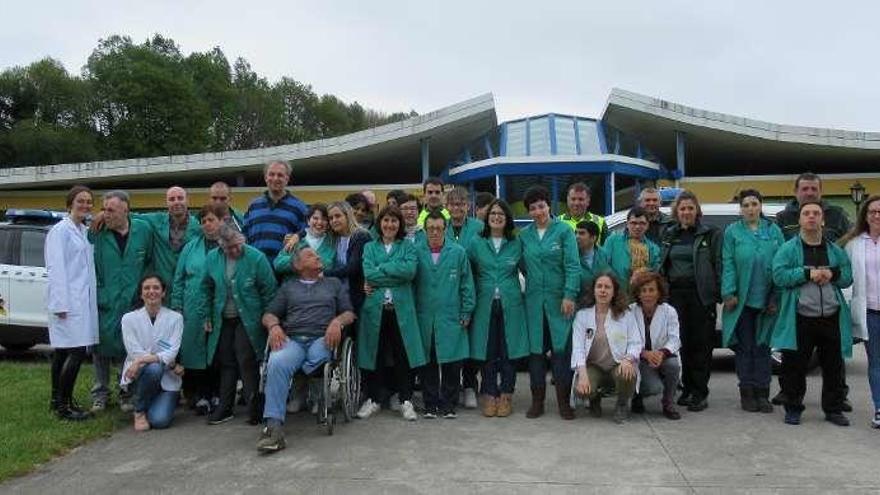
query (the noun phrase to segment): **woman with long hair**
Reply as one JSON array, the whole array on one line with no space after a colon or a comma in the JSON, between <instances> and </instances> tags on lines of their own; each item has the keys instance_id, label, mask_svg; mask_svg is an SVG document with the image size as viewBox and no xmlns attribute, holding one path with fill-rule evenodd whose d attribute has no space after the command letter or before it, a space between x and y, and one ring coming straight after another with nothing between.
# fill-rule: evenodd
<instances>
[{"instance_id":1,"label":"woman with long hair","mask_svg":"<svg viewBox=\"0 0 880 495\"><path fill-rule=\"evenodd\" d=\"M72 395L81 364L86 357L86 347L98 344L98 322L94 249L88 239L85 221L92 210L93 198L91 189L77 184L68 192L66 200L68 216L51 228L47 236L44 249L45 264L48 273L47 294L48 322L50 343L54 349L51 371L51 392L50 407L59 418L77 421L87 419L90 415L78 407Z\"/></svg>"},{"instance_id":2,"label":"woman with long hair","mask_svg":"<svg viewBox=\"0 0 880 495\"><path fill-rule=\"evenodd\" d=\"M525 307L520 285L518 266L522 257L522 245L516 236L512 212L504 200L494 200L489 205L485 225L479 236L474 238L468 247L469 258L473 267L476 290L476 306L470 332L470 354L472 359L482 362L482 414L487 417L508 417L512 411L512 399L516 382L515 360L529 355L529 342L525 314Z\"/></svg>"},{"instance_id":3,"label":"woman with long hair","mask_svg":"<svg viewBox=\"0 0 880 495\"><path fill-rule=\"evenodd\" d=\"M627 299L614 275L605 272L595 279L591 288L583 298L584 308L577 312L573 325L571 366L576 372L575 390L578 395L589 398L590 414L595 417L602 416L600 387L604 384L614 383L617 395L614 419L618 424L623 422L629 417L629 401L638 385L639 367L639 357L642 350L642 340L635 321L627 305Z\"/></svg>"},{"instance_id":4,"label":"woman with long hair","mask_svg":"<svg viewBox=\"0 0 880 495\"><path fill-rule=\"evenodd\" d=\"M852 327L853 338L865 339L865 347L868 358L868 377L873 402L874 412L871 424L873 428L880 428L880 195L873 195L863 202L859 210L855 226L839 242L843 245L852 262L853 286L851 305Z\"/></svg>"},{"instance_id":5,"label":"woman with long hair","mask_svg":"<svg viewBox=\"0 0 880 495\"><path fill-rule=\"evenodd\" d=\"M368 231L360 226L355 217L352 207L347 202L339 201L330 203L327 208L330 228L335 242L335 264L331 266L324 265L324 276L340 278L347 287L352 305L356 315L360 312L365 296L364 292L363 253L365 245L373 239Z\"/></svg>"}]
</instances>

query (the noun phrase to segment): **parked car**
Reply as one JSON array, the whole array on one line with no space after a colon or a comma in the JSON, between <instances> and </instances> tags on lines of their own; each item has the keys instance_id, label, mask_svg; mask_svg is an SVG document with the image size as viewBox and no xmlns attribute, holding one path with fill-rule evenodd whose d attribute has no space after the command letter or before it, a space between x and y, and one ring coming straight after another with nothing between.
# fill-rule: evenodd
<instances>
[{"instance_id":1,"label":"parked car","mask_svg":"<svg viewBox=\"0 0 880 495\"><path fill-rule=\"evenodd\" d=\"M737 203L709 203L701 204L702 216L701 222L707 225L718 227L723 232L726 227L741 218L740 207ZM624 210L605 217L610 232L622 231L626 225L626 217L629 210ZM763 207L763 214L769 218L774 218L777 212L782 211L786 205L765 203ZM716 329L715 348L721 347L721 330L722 326L721 319L722 309L719 303L717 307ZM663 205L661 212L665 214L670 214L671 208Z\"/></svg>"},{"instance_id":2,"label":"parked car","mask_svg":"<svg viewBox=\"0 0 880 495\"><path fill-rule=\"evenodd\" d=\"M49 229L64 217L63 213L40 210L25 210L11 209L6 212L6 220L0 223L0 346L10 350L24 350L40 343L48 343L46 299L47 272L44 259L44 242Z\"/></svg>"}]
</instances>

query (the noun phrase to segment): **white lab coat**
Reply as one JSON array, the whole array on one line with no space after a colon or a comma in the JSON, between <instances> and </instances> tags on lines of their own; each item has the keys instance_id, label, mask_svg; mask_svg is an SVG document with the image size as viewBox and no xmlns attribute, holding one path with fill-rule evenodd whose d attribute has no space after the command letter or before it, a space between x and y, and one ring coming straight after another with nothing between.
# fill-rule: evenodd
<instances>
[{"instance_id":1,"label":"white lab coat","mask_svg":"<svg viewBox=\"0 0 880 495\"><path fill-rule=\"evenodd\" d=\"M627 358L634 364L636 373L636 391L640 383L640 377L638 365L643 346L642 337L639 332L637 323L631 311L627 310L617 319L613 318L610 309L605 317L605 331L610 349L615 362L619 363ZM596 323L595 306L579 310L576 314L573 322L571 368L576 370L580 366L585 366L595 335Z\"/></svg>"},{"instance_id":2,"label":"white lab coat","mask_svg":"<svg viewBox=\"0 0 880 495\"><path fill-rule=\"evenodd\" d=\"M864 340L868 340L867 322L867 301L866 258L865 241L860 233L860 235L846 243L845 250L849 257L851 262L853 283L852 286L852 298L850 302L850 306L852 323L852 337Z\"/></svg>"},{"instance_id":3,"label":"white lab coat","mask_svg":"<svg viewBox=\"0 0 880 495\"><path fill-rule=\"evenodd\" d=\"M44 256L48 276L47 293L48 327L51 346L59 348L69 348L95 345L99 341L96 282L93 248L87 237L87 228L83 225L78 226L66 217L51 228L45 241ZM58 318L55 313L66 312L66 318Z\"/></svg>"},{"instance_id":4,"label":"white lab coat","mask_svg":"<svg viewBox=\"0 0 880 495\"><path fill-rule=\"evenodd\" d=\"M679 321L676 309L667 303L661 303L656 309L650 325L650 330L651 346L653 350L667 349L671 355L677 355L681 347ZM630 306L630 311L633 315L639 330L644 340L645 328L644 316L641 306L633 302Z\"/></svg>"},{"instance_id":5,"label":"white lab coat","mask_svg":"<svg viewBox=\"0 0 880 495\"><path fill-rule=\"evenodd\" d=\"M127 353L123 366L121 384L126 385L132 382L124 375L137 357L150 354L158 356L161 362L166 368L161 379L161 388L166 391L180 391L183 379L172 371L172 365L175 364L181 341L183 330L183 318L181 314L167 308L161 307L154 324L151 320L145 308L141 308L123 315L121 323L123 342Z\"/></svg>"}]
</instances>

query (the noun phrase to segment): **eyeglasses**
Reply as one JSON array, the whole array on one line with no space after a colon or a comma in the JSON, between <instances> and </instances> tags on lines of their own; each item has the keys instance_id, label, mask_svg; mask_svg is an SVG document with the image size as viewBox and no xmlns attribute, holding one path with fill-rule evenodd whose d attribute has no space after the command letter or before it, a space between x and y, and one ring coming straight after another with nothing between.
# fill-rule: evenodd
<instances>
[{"instance_id":1,"label":"eyeglasses","mask_svg":"<svg viewBox=\"0 0 880 495\"><path fill-rule=\"evenodd\" d=\"M867 211L867 214L871 216L880 216L880 210L876 210L872 209Z\"/></svg>"}]
</instances>

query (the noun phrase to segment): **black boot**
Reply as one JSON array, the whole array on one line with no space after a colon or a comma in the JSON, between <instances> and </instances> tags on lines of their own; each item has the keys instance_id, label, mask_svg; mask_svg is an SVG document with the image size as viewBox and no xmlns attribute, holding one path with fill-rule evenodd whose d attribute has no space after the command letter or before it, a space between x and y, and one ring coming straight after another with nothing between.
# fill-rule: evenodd
<instances>
[{"instance_id":1,"label":"black boot","mask_svg":"<svg viewBox=\"0 0 880 495\"><path fill-rule=\"evenodd\" d=\"M90 419L93 415L80 409L76 404L73 398L73 392L84 353L78 350L69 353L63 364L57 381L58 385L58 401L56 411L57 416L62 419L73 421L80 421Z\"/></svg>"},{"instance_id":2,"label":"black boot","mask_svg":"<svg viewBox=\"0 0 880 495\"><path fill-rule=\"evenodd\" d=\"M774 409L772 405L769 400L769 388L754 388L755 396L755 401L759 412L766 413L772 413Z\"/></svg>"},{"instance_id":3,"label":"black boot","mask_svg":"<svg viewBox=\"0 0 880 495\"><path fill-rule=\"evenodd\" d=\"M532 403L526 414L526 418L536 418L542 416L544 413L544 404L546 392L546 386L531 387L532 397Z\"/></svg>"},{"instance_id":4,"label":"black boot","mask_svg":"<svg viewBox=\"0 0 880 495\"><path fill-rule=\"evenodd\" d=\"M559 413L561 418L565 420L571 420L575 419L575 413L570 404L570 387L557 382L555 385Z\"/></svg>"},{"instance_id":5,"label":"black boot","mask_svg":"<svg viewBox=\"0 0 880 495\"><path fill-rule=\"evenodd\" d=\"M740 391L741 407L744 411L751 412L758 412L759 410L755 398L755 391L753 387L749 386L740 386L739 389Z\"/></svg>"}]
</instances>

